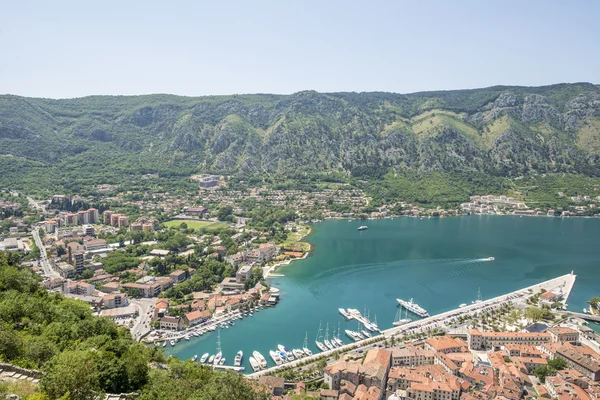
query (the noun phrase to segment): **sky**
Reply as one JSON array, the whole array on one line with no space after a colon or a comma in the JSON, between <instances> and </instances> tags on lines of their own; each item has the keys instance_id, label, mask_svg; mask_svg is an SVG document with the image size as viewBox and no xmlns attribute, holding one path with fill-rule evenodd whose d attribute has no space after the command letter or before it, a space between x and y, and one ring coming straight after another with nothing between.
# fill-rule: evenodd
<instances>
[{"instance_id":1,"label":"sky","mask_svg":"<svg viewBox=\"0 0 600 400\"><path fill-rule=\"evenodd\" d=\"M162 1L144 0L61 1L0 0L0 92L34 97L69 98L100 94L117 95L164 93L191 96L250 93L271 93L286 94L304 90L327 92L350 91L380 91L404 93L433 90L465 89L501 85L537 86L565 82L600 82L600 1L511 1L444 1L424 0L361 1L345 0Z\"/></svg>"}]
</instances>

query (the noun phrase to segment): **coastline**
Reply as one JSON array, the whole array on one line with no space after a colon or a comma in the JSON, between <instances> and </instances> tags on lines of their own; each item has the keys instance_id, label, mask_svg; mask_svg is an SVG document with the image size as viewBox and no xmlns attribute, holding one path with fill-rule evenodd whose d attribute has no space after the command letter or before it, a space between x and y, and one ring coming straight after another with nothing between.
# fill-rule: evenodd
<instances>
[{"instance_id":1,"label":"coastline","mask_svg":"<svg viewBox=\"0 0 600 400\"><path fill-rule=\"evenodd\" d=\"M304 259L308 257L313 250L313 245L307 242L309 246L309 250L304 253L302 257L298 258L289 259L281 262L276 263L272 265L263 267L263 278L265 279L277 277L274 273L277 268L284 265L288 265L295 261ZM312 225L308 225L308 232L304 235L300 237L297 242L301 241L312 233L313 230Z\"/></svg>"}]
</instances>

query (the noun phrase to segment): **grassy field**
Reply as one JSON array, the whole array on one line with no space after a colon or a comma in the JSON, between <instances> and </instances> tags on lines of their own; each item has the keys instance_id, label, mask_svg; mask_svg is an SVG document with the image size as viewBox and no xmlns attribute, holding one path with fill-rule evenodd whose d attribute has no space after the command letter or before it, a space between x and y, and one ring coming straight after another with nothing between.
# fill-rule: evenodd
<instances>
[{"instance_id":1,"label":"grassy field","mask_svg":"<svg viewBox=\"0 0 600 400\"><path fill-rule=\"evenodd\" d=\"M310 227L306 225L300 225L298 232L289 232L288 239L281 245L287 249L294 248L300 249L304 251L310 251L310 244L306 242L300 241L310 232Z\"/></svg>"},{"instance_id":2,"label":"grassy field","mask_svg":"<svg viewBox=\"0 0 600 400\"><path fill-rule=\"evenodd\" d=\"M173 220L165 222L164 223L165 226L178 228L181 223L186 223L188 228L188 229L192 229L205 228L210 230L214 230L223 228L228 226L230 224L226 222L203 221L195 220L183 220L179 219L177 220Z\"/></svg>"}]
</instances>

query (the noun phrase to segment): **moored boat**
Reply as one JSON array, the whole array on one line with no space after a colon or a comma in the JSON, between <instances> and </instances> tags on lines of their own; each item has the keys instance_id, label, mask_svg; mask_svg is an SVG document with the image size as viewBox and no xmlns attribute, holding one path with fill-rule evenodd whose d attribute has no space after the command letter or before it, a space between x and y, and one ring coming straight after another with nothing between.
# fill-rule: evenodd
<instances>
[{"instance_id":1,"label":"moored boat","mask_svg":"<svg viewBox=\"0 0 600 400\"><path fill-rule=\"evenodd\" d=\"M260 370L260 368L259 364L253 356L249 357L249 361L252 368L254 372L256 372Z\"/></svg>"},{"instance_id":2,"label":"moored boat","mask_svg":"<svg viewBox=\"0 0 600 400\"><path fill-rule=\"evenodd\" d=\"M204 353L200 359L201 364L202 363L205 363L207 360L209 356L209 353Z\"/></svg>"},{"instance_id":3,"label":"moored boat","mask_svg":"<svg viewBox=\"0 0 600 400\"><path fill-rule=\"evenodd\" d=\"M197 354L193 356L191 360L191 361L195 362L197 360L198 356Z\"/></svg>"},{"instance_id":4,"label":"moored boat","mask_svg":"<svg viewBox=\"0 0 600 400\"><path fill-rule=\"evenodd\" d=\"M236 355L234 359L234 366L241 366L242 361L243 357L243 353L240 349Z\"/></svg>"}]
</instances>

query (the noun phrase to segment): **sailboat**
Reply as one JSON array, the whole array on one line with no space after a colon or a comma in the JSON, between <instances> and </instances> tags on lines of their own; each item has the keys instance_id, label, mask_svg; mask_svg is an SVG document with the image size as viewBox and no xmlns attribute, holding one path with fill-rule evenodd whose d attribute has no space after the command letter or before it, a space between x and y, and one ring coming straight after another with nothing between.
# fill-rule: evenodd
<instances>
[{"instance_id":1,"label":"sailboat","mask_svg":"<svg viewBox=\"0 0 600 400\"><path fill-rule=\"evenodd\" d=\"M308 338L307 336L307 332L306 332L304 341L303 346L303 351L307 356L311 356L312 355L312 351L308 348L307 343Z\"/></svg>"},{"instance_id":2,"label":"sailboat","mask_svg":"<svg viewBox=\"0 0 600 400\"><path fill-rule=\"evenodd\" d=\"M217 353L213 361L213 365L219 365L222 358L222 354L220 338L220 330L218 331L217 348Z\"/></svg>"},{"instance_id":3,"label":"sailboat","mask_svg":"<svg viewBox=\"0 0 600 400\"><path fill-rule=\"evenodd\" d=\"M338 323L337 336L334 335L332 342L332 345L334 341L338 347L340 347L344 345L340 338L340 323L338 320Z\"/></svg>"},{"instance_id":4,"label":"sailboat","mask_svg":"<svg viewBox=\"0 0 600 400\"><path fill-rule=\"evenodd\" d=\"M319 328L316 340L315 341L316 346L322 351L326 351L329 349L320 341L322 328L321 321L319 327Z\"/></svg>"},{"instance_id":5,"label":"sailboat","mask_svg":"<svg viewBox=\"0 0 600 400\"><path fill-rule=\"evenodd\" d=\"M329 331L328 324L327 322L326 329L325 338L323 342L327 348L332 349L334 349L334 347L329 340Z\"/></svg>"},{"instance_id":6,"label":"sailboat","mask_svg":"<svg viewBox=\"0 0 600 400\"><path fill-rule=\"evenodd\" d=\"M478 293L477 300L473 301L472 300L472 304L474 304L481 303L482 301L480 290L480 287L478 287Z\"/></svg>"},{"instance_id":7,"label":"sailboat","mask_svg":"<svg viewBox=\"0 0 600 400\"><path fill-rule=\"evenodd\" d=\"M402 308L399 307L397 311L397 313L395 319L393 323L393 326L398 326L411 322L411 320L412 319L408 318L408 310L406 310L405 317L406 318L401 318L402 316Z\"/></svg>"}]
</instances>

